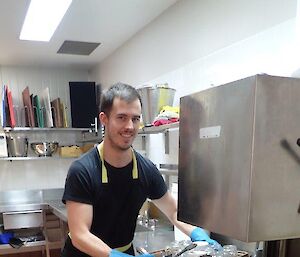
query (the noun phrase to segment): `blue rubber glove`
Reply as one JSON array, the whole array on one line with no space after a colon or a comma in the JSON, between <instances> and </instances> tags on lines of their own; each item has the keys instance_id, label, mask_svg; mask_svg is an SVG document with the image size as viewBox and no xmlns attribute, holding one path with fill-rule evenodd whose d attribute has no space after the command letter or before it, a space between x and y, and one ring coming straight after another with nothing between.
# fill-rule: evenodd
<instances>
[{"instance_id":1,"label":"blue rubber glove","mask_svg":"<svg viewBox=\"0 0 300 257\"><path fill-rule=\"evenodd\" d=\"M119 251L112 249L112 250L109 255L109 257L133 257L133 256ZM154 255L148 254L143 254L138 256L142 257L154 257Z\"/></svg>"},{"instance_id":2,"label":"blue rubber glove","mask_svg":"<svg viewBox=\"0 0 300 257\"><path fill-rule=\"evenodd\" d=\"M222 248L220 244L216 241L210 238L204 229L197 227L191 233L190 237L192 241L192 242L201 241L205 241L211 245L213 245L215 249L216 248Z\"/></svg>"}]
</instances>

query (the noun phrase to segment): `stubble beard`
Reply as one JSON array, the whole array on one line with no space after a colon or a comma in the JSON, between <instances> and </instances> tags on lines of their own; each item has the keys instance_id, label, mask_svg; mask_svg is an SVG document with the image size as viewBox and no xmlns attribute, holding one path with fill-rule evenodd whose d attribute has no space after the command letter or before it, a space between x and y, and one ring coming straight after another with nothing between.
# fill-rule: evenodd
<instances>
[{"instance_id":1,"label":"stubble beard","mask_svg":"<svg viewBox=\"0 0 300 257\"><path fill-rule=\"evenodd\" d=\"M124 152L131 148L132 144L134 140L135 136L134 135L132 142L128 145L124 145L123 147L120 143L119 145L114 139L113 141L113 137L108 134L107 135L107 136L111 144L111 145L115 150L120 151L124 151Z\"/></svg>"}]
</instances>

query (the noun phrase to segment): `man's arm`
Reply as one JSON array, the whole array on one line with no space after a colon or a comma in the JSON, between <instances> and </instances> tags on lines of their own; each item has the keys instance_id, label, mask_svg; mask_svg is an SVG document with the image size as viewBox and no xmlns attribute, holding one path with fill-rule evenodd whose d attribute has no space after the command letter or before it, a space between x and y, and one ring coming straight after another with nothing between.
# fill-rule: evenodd
<instances>
[{"instance_id":1,"label":"man's arm","mask_svg":"<svg viewBox=\"0 0 300 257\"><path fill-rule=\"evenodd\" d=\"M99 238L92 234L90 231L93 215L93 209L92 205L75 202L71 201L67 201L66 204L67 210L68 224L71 236L71 239L74 246L81 251L91 256L96 257L108 257L112 249Z\"/></svg>"},{"instance_id":2,"label":"man's arm","mask_svg":"<svg viewBox=\"0 0 300 257\"><path fill-rule=\"evenodd\" d=\"M221 249L221 245L216 241L210 238L203 228L197 227L191 225L177 220L177 204L175 200L169 192L167 192L164 196L159 199L155 200L153 200L153 202L168 218L172 223L184 233L190 237L193 242L198 241L205 241L212 245L217 249Z\"/></svg>"},{"instance_id":3,"label":"man's arm","mask_svg":"<svg viewBox=\"0 0 300 257\"><path fill-rule=\"evenodd\" d=\"M190 237L191 233L196 227L186 223L177 220L177 205L176 201L168 191L164 196L159 199L153 200L152 201L167 217L172 223L174 225L184 233Z\"/></svg>"}]
</instances>

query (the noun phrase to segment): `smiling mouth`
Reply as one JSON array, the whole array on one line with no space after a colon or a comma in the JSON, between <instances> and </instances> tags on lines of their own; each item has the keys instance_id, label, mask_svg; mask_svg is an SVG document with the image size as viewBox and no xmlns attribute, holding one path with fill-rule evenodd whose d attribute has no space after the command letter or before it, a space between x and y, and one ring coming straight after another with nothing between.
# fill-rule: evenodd
<instances>
[{"instance_id":1,"label":"smiling mouth","mask_svg":"<svg viewBox=\"0 0 300 257\"><path fill-rule=\"evenodd\" d=\"M121 136L127 139L129 139L133 137L133 135L131 134L121 134Z\"/></svg>"}]
</instances>

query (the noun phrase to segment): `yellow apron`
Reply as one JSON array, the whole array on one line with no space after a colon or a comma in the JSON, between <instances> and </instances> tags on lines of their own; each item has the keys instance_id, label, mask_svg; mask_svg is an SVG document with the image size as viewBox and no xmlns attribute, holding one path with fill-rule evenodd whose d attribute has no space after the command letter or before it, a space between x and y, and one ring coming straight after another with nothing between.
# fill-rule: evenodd
<instances>
[{"instance_id":1,"label":"yellow apron","mask_svg":"<svg viewBox=\"0 0 300 257\"><path fill-rule=\"evenodd\" d=\"M108 183L107 169L106 168L104 164L103 153L103 142L101 142L97 147L102 164L102 180L101 178L102 183ZM138 179L138 175L137 164L136 157L132 148L131 147L133 159L133 163L132 178L134 179Z\"/></svg>"},{"instance_id":2,"label":"yellow apron","mask_svg":"<svg viewBox=\"0 0 300 257\"><path fill-rule=\"evenodd\" d=\"M130 243L124 246L115 248L115 250L117 250L121 252L125 252L126 251L131 247L132 243L131 241ZM71 234L69 231L68 235L70 238L71 239L72 239Z\"/></svg>"}]
</instances>

